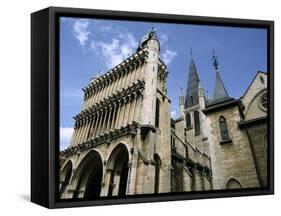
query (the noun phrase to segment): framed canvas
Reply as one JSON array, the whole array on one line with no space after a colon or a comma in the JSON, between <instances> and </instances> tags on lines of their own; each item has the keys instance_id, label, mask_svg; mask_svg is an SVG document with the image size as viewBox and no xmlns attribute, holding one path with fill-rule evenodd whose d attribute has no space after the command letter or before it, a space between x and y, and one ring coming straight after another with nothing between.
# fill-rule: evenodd
<instances>
[{"instance_id":1,"label":"framed canvas","mask_svg":"<svg viewBox=\"0 0 281 216\"><path fill-rule=\"evenodd\" d=\"M31 81L32 85L31 122L31 201L40 205L53 208L196 199L273 194L274 192L273 100L274 54L274 21L220 18L83 9L51 7L31 14Z\"/></svg>"}]
</instances>

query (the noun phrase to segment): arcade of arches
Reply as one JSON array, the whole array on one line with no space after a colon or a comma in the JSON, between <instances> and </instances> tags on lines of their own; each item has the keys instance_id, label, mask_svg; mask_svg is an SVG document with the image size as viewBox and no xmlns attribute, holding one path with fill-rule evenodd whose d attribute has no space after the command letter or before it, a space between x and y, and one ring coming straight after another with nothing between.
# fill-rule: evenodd
<instances>
[{"instance_id":1,"label":"arcade of arches","mask_svg":"<svg viewBox=\"0 0 281 216\"><path fill-rule=\"evenodd\" d=\"M126 195L127 187L127 180L129 169L128 165L129 159L129 153L127 149L124 144L118 144L112 151L110 155L106 164L105 169L100 155L96 150L90 151L81 161L78 166L76 170L73 170L73 166L70 160L66 163L61 172L60 181L60 190L61 198L76 198L93 199L101 196L103 188L103 193L108 196L122 196ZM108 180L108 184L105 184L104 180ZM70 192L67 193L67 188ZM104 188L101 187L104 185Z\"/></svg>"}]
</instances>

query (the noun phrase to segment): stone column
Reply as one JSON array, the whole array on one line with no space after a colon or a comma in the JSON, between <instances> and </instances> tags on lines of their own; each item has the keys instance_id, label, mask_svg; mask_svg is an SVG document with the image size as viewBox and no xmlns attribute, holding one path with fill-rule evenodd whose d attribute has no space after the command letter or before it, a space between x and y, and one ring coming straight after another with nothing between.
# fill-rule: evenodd
<instances>
[{"instance_id":1,"label":"stone column","mask_svg":"<svg viewBox=\"0 0 281 216\"><path fill-rule=\"evenodd\" d=\"M93 133L96 120L97 117L96 114L93 114L92 117L92 123L90 129L89 138L92 138Z\"/></svg>"},{"instance_id":2,"label":"stone column","mask_svg":"<svg viewBox=\"0 0 281 216\"><path fill-rule=\"evenodd\" d=\"M120 171L115 171L114 173L114 177L113 182L114 186L112 192L112 194L113 196L117 196L118 194L119 187L120 181L120 173L121 175Z\"/></svg>"},{"instance_id":3,"label":"stone column","mask_svg":"<svg viewBox=\"0 0 281 216\"><path fill-rule=\"evenodd\" d=\"M129 69L128 72L128 76L127 80L126 85L129 86L131 85L131 79L133 71L134 66L131 66L133 67Z\"/></svg>"},{"instance_id":4,"label":"stone column","mask_svg":"<svg viewBox=\"0 0 281 216\"><path fill-rule=\"evenodd\" d=\"M114 104L111 106L110 106L108 115L106 124L105 129L105 131L109 132L108 131L110 130L110 126L113 120L112 118L111 120L111 116L113 116Z\"/></svg>"},{"instance_id":5,"label":"stone column","mask_svg":"<svg viewBox=\"0 0 281 216\"><path fill-rule=\"evenodd\" d=\"M83 131L81 137L81 142L84 142L85 140L85 136L87 131L88 125L88 117L86 117L84 121L84 126Z\"/></svg>"},{"instance_id":6,"label":"stone column","mask_svg":"<svg viewBox=\"0 0 281 216\"><path fill-rule=\"evenodd\" d=\"M100 134L101 132L101 128L104 117L104 110L102 110L100 114L101 116L98 123L96 136Z\"/></svg>"},{"instance_id":7,"label":"stone column","mask_svg":"<svg viewBox=\"0 0 281 216\"><path fill-rule=\"evenodd\" d=\"M96 103L98 103L100 101L102 92L102 87L100 83L99 85L98 89L99 87L99 92L97 96Z\"/></svg>"},{"instance_id":8,"label":"stone column","mask_svg":"<svg viewBox=\"0 0 281 216\"><path fill-rule=\"evenodd\" d=\"M86 119L83 119L83 124L80 136L79 137L79 143L82 143L83 139L83 136L85 132L86 126Z\"/></svg>"},{"instance_id":9,"label":"stone column","mask_svg":"<svg viewBox=\"0 0 281 216\"><path fill-rule=\"evenodd\" d=\"M88 95L85 99L84 104L84 106L85 104L84 109L87 109L89 106L88 101L89 103L89 98Z\"/></svg>"},{"instance_id":10,"label":"stone column","mask_svg":"<svg viewBox=\"0 0 281 216\"><path fill-rule=\"evenodd\" d=\"M103 82L102 86L101 93L99 101L102 101L104 99L105 85Z\"/></svg>"},{"instance_id":11,"label":"stone column","mask_svg":"<svg viewBox=\"0 0 281 216\"><path fill-rule=\"evenodd\" d=\"M108 79L107 81L105 93L105 98L108 97L110 88L111 86L110 80Z\"/></svg>"},{"instance_id":12,"label":"stone column","mask_svg":"<svg viewBox=\"0 0 281 216\"><path fill-rule=\"evenodd\" d=\"M137 96L136 93L133 93L133 99L131 103L132 103L129 115L129 118L128 123L130 123L134 120L134 116L136 105Z\"/></svg>"},{"instance_id":13,"label":"stone column","mask_svg":"<svg viewBox=\"0 0 281 216\"><path fill-rule=\"evenodd\" d=\"M83 127L82 123L79 127L78 133L77 136L76 143L74 144L78 144L80 139Z\"/></svg>"},{"instance_id":14,"label":"stone column","mask_svg":"<svg viewBox=\"0 0 281 216\"><path fill-rule=\"evenodd\" d=\"M131 160L129 163L129 167L128 182L127 193L128 195L132 195L135 194L135 190L137 175L136 176L137 172L138 155L138 151L136 145L136 135L134 135L132 136L133 146L133 151L132 155Z\"/></svg>"},{"instance_id":15,"label":"stone column","mask_svg":"<svg viewBox=\"0 0 281 216\"><path fill-rule=\"evenodd\" d=\"M105 108L103 121L101 125L101 133L104 133L106 124L108 119L108 117L107 117L109 112L109 108L107 108L109 107Z\"/></svg>"},{"instance_id":16,"label":"stone column","mask_svg":"<svg viewBox=\"0 0 281 216\"><path fill-rule=\"evenodd\" d=\"M131 97L130 99L131 95L130 97L129 95L128 100L126 104L123 118L122 122L122 126L126 126L128 123L128 119L130 111L131 112L130 108L131 104Z\"/></svg>"},{"instance_id":17,"label":"stone column","mask_svg":"<svg viewBox=\"0 0 281 216\"><path fill-rule=\"evenodd\" d=\"M118 74L116 74L114 75L114 79L112 93L115 93L117 89L118 79Z\"/></svg>"},{"instance_id":18,"label":"stone column","mask_svg":"<svg viewBox=\"0 0 281 216\"><path fill-rule=\"evenodd\" d=\"M117 103L114 103L113 111L112 122L110 122L109 130L114 129L115 121L114 121L116 113L117 113L117 105L118 107Z\"/></svg>"},{"instance_id":19,"label":"stone column","mask_svg":"<svg viewBox=\"0 0 281 216\"><path fill-rule=\"evenodd\" d=\"M122 107L121 108L119 117L118 122L118 128L121 128L123 121L124 116L125 108L127 104L125 99L124 98L124 103Z\"/></svg>"},{"instance_id":20,"label":"stone column","mask_svg":"<svg viewBox=\"0 0 281 216\"><path fill-rule=\"evenodd\" d=\"M105 174L103 184L102 184L103 186L101 190L101 196L108 196L109 190L109 189L111 182L110 183L111 179L112 173L113 170L111 169L107 169Z\"/></svg>"},{"instance_id":21,"label":"stone column","mask_svg":"<svg viewBox=\"0 0 281 216\"><path fill-rule=\"evenodd\" d=\"M195 191L202 191L202 183L201 178L197 170L194 171L195 179Z\"/></svg>"},{"instance_id":22,"label":"stone column","mask_svg":"<svg viewBox=\"0 0 281 216\"><path fill-rule=\"evenodd\" d=\"M123 72L121 70L119 78L118 87L117 89L120 91L121 91L122 87L123 76Z\"/></svg>"},{"instance_id":23,"label":"stone column","mask_svg":"<svg viewBox=\"0 0 281 216\"><path fill-rule=\"evenodd\" d=\"M71 140L70 145L71 147L73 145L76 137L77 132L77 128L74 128Z\"/></svg>"},{"instance_id":24,"label":"stone column","mask_svg":"<svg viewBox=\"0 0 281 216\"><path fill-rule=\"evenodd\" d=\"M101 113L100 110L97 114L97 116L94 128L93 135L92 137L94 138L97 134L98 127L99 121L101 117Z\"/></svg>"},{"instance_id":25,"label":"stone column","mask_svg":"<svg viewBox=\"0 0 281 216\"><path fill-rule=\"evenodd\" d=\"M134 116L133 120L135 121L139 121L138 120L140 109L142 96L140 95L139 95L136 100L136 104L135 109Z\"/></svg>"},{"instance_id":26,"label":"stone column","mask_svg":"<svg viewBox=\"0 0 281 216\"><path fill-rule=\"evenodd\" d=\"M119 125L119 121L122 109L123 105L121 101L117 101L119 102L118 109L118 111L116 115L118 116L116 116L115 125L116 130L117 129Z\"/></svg>"},{"instance_id":27,"label":"stone column","mask_svg":"<svg viewBox=\"0 0 281 216\"><path fill-rule=\"evenodd\" d=\"M84 136L84 140L87 141L89 137L88 134L90 133L92 121L93 121L92 116L90 116L89 115L88 120L86 131Z\"/></svg>"},{"instance_id":28,"label":"stone column","mask_svg":"<svg viewBox=\"0 0 281 216\"><path fill-rule=\"evenodd\" d=\"M78 123L75 130L76 130L74 139L73 144L73 145L77 144L77 141L79 133L80 124Z\"/></svg>"},{"instance_id":29,"label":"stone column","mask_svg":"<svg viewBox=\"0 0 281 216\"><path fill-rule=\"evenodd\" d=\"M95 87L95 94L93 100L93 105L97 103L98 96L100 92L99 88L97 87L99 86Z\"/></svg>"},{"instance_id":30,"label":"stone column","mask_svg":"<svg viewBox=\"0 0 281 216\"><path fill-rule=\"evenodd\" d=\"M108 86L106 94L107 97L111 95L112 84L112 80L110 77L108 81Z\"/></svg>"},{"instance_id":31,"label":"stone column","mask_svg":"<svg viewBox=\"0 0 281 216\"><path fill-rule=\"evenodd\" d=\"M130 74L130 69L126 68L125 70L126 72L125 76L124 87L128 87L129 85L128 78L129 80Z\"/></svg>"}]
</instances>

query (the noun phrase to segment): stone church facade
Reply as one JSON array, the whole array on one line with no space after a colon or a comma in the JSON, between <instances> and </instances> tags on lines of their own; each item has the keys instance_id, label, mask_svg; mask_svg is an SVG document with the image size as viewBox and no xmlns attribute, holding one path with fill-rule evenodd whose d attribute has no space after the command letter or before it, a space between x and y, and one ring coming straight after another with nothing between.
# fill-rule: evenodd
<instances>
[{"instance_id":1,"label":"stone church facade","mask_svg":"<svg viewBox=\"0 0 281 216\"><path fill-rule=\"evenodd\" d=\"M187 92L179 96L179 104L180 116L176 120L170 117L170 100L167 95L166 81L168 77L167 67L160 58L160 44L155 31L153 30L142 38L135 53L102 76L95 78L84 88L84 100L81 111L74 117L75 123L71 142L68 148L60 153L60 184L59 191L61 199L82 198L91 199L103 196L121 196L137 194L166 193L172 192L193 191L234 188L262 187L267 185L267 73L258 72L244 95L239 99L231 98L228 94L219 73L217 60L214 56L214 64L216 71L216 79L214 95L213 99L207 99L201 85L195 64L195 60L191 57L188 79Z\"/></svg>"}]
</instances>

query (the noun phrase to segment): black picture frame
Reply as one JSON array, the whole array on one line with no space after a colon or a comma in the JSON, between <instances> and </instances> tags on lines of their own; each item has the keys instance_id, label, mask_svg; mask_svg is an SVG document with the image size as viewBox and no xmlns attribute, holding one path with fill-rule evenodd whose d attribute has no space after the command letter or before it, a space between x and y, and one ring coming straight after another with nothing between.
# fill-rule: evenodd
<instances>
[{"instance_id":1,"label":"black picture frame","mask_svg":"<svg viewBox=\"0 0 281 216\"><path fill-rule=\"evenodd\" d=\"M36 12L31 15L31 201L40 205L50 208L78 207L83 206L137 203L167 201L230 197L274 194L274 21L238 19L192 16L133 12L102 10L70 8L54 7L50 7ZM267 28L268 66L268 90L269 94L268 121L268 187L264 188L257 188L241 190L227 190L164 194L158 195L134 195L123 198L102 198L98 200L70 200L62 201L58 199L56 191L58 186L59 130L59 69L58 65L59 61L58 49L59 45L58 34L59 30L58 19L61 16L112 19L172 23L181 23L202 25L221 26Z\"/></svg>"}]
</instances>

